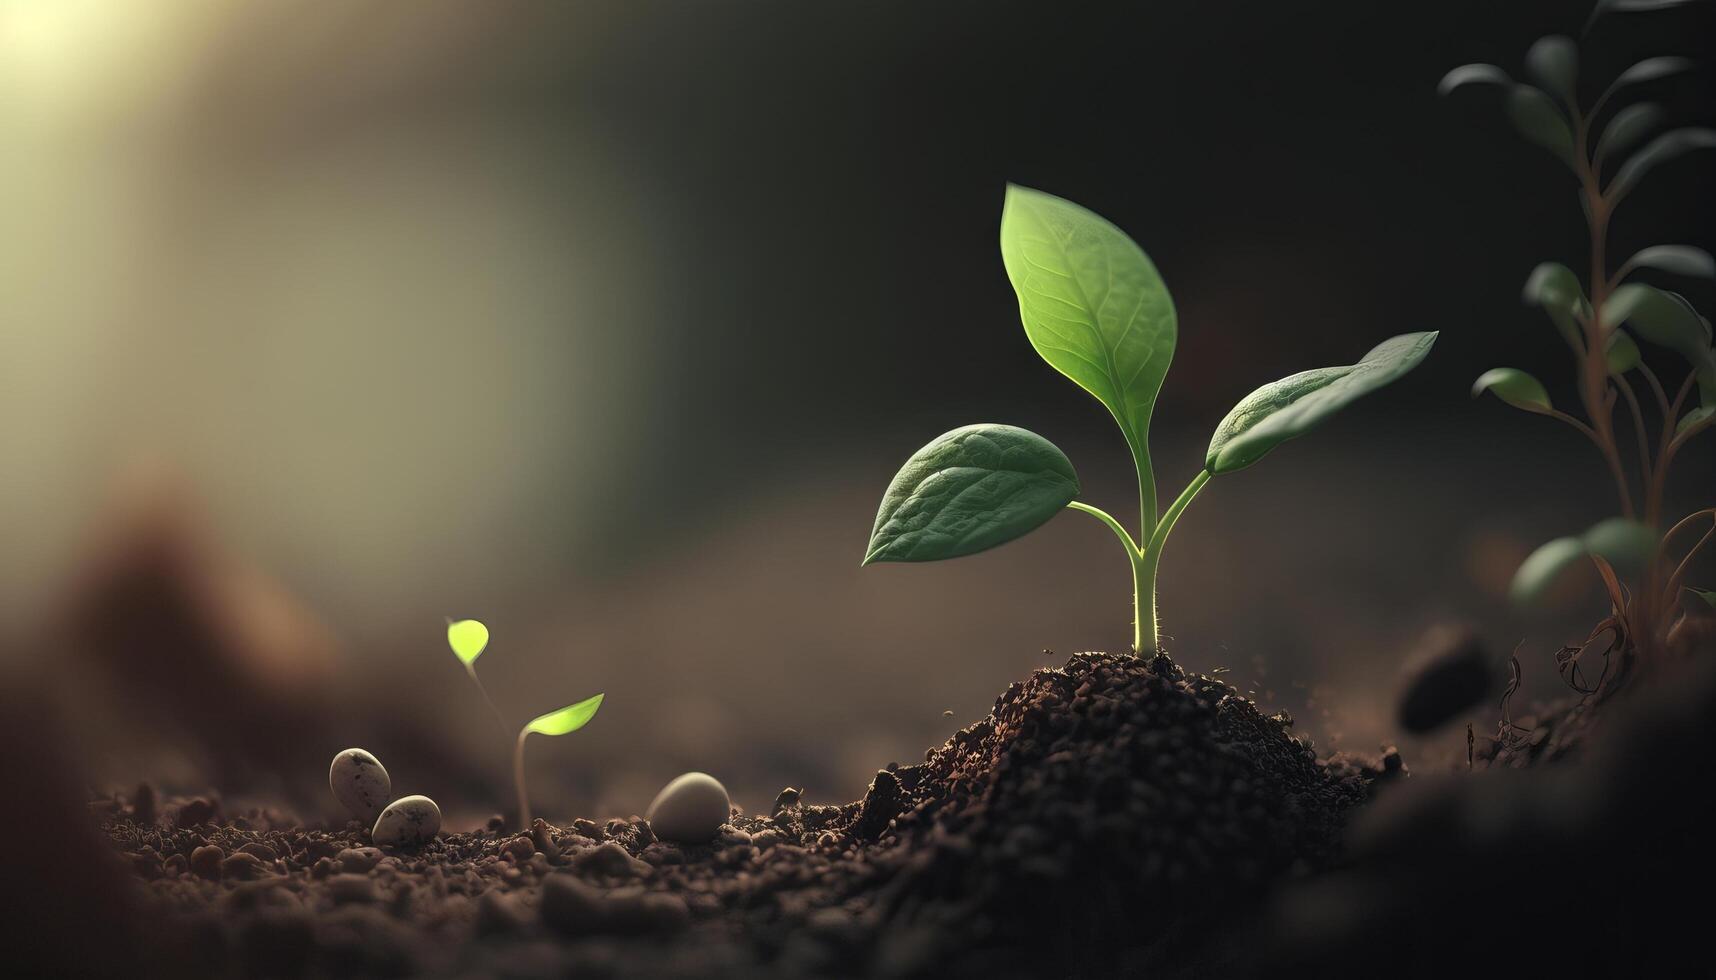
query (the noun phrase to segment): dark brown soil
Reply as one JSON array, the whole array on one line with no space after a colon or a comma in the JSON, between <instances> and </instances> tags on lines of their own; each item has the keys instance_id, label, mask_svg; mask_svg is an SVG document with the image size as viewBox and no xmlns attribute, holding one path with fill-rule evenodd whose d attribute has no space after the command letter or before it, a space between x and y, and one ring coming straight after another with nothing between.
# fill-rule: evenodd
<instances>
[{"instance_id":1,"label":"dark brown soil","mask_svg":"<svg viewBox=\"0 0 1716 980\"><path fill-rule=\"evenodd\" d=\"M1070 976L1150 967L1169 975L1236 965L1237 950L1212 938L1254 917L1276 886L1324 866L1339 853L1343 823L1380 777L1401 770L1397 755L1373 766L1319 759L1282 716L1267 716L1227 684L1183 672L1169 660L1081 654L1008 689L987 718L955 735L921 764L880 770L865 799L842 806L812 806L785 790L770 814L740 814L709 846L681 847L657 841L641 818L446 835L415 852L371 848L362 829L307 829L279 814L222 815L213 800L155 803L152 794L96 801L96 814L145 892L137 914L150 930L129 972L194 975L705 976Z\"/></svg>"}]
</instances>

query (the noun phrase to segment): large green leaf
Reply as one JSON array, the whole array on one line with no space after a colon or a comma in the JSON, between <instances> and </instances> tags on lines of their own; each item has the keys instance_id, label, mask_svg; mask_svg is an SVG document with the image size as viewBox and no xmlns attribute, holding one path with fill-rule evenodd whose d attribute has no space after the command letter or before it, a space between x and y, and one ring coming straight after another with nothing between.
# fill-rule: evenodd
<instances>
[{"instance_id":1,"label":"large green leaf","mask_svg":"<svg viewBox=\"0 0 1716 980\"><path fill-rule=\"evenodd\" d=\"M1501 86L1509 86L1513 84L1511 77L1502 69L1494 65L1481 63L1474 63L1456 67L1445 74L1438 84L1438 94L1445 96L1462 87L1475 84L1491 84Z\"/></svg>"},{"instance_id":2,"label":"large green leaf","mask_svg":"<svg viewBox=\"0 0 1716 980\"><path fill-rule=\"evenodd\" d=\"M1472 390L1473 398L1489 391L1509 405L1529 411L1541 413L1552 408L1550 397L1544 387L1535 377L1521 370L1510 368L1496 368L1486 372L1475 381Z\"/></svg>"},{"instance_id":3,"label":"large green leaf","mask_svg":"<svg viewBox=\"0 0 1716 980\"><path fill-rule=\"evenodd\" d=\"M1071 463L1055 445L1025 429L1005 425L981 424L959 428L940 436L914 454L895 476L882 501L863 563L935 561L979 552L1017 538L1047 522L1079 493L1079 484Z\"/></svg>"},{"instance_id":4,"label":"large green leaf","mask_svg":"<svg viewBox=\"0 0 1716 980\"><path fill-rule=\"evenodd\" d=\"M585 726L596 714L604 699L605 694L600 694L558 710L541 715L530 721L525 727L526 732L554 736L568 734Z\"/></svg>"},{"instance_id":5,"label":"large green leaf","mask_svg":"<svg viewBox=\"0 0 1716 980\"><path fill-rule=\"evenodd\" d=\"M1578 50L1573 41L1565 36L1556 35L1541 38L1532 45L1526 56L1526 66L1535 78L1549 91L1561 98L1564 104L1571 106L1577 105Z\"/></svg>"},{"instance_id":6,"label":"large green leaf","mask_svg":"<svg viewBox=\"0 0 1716 980\"><path fill-rule=\"evenodd\" d=\"M1010 184L1007 191L999 239L1006 271L1019 299L1021 319L1032 345L1049 364L1100 400L1112 412L1137 460L1148 460L1148 434L1152 411L1177 344L1176 314L1169 294L1149 256L1118 228L1085 208L1042 192Z\"/></svg>"},{"instance_id":7,"label":"large green leaf","mask_svg":"<svg viewBox=\"0 0 1716 980\"><path fill-rule=\"evenodd\" d=\"M1526 302L1543 308L1564 338L1577 350L1582 350L1582 331L1577 321L1578 317L1588 316L1590 309L1580 279L1562 263L1544 262L1535 267L1524 285L1523 296Z\"/></svg>"},{"instance_id":8,"label":"large green leaf","mask_svg":"<svg viewBox=\"0 0 1716 980\"><path fill-rule=\"evenodd\" d=\"M1541 90L1528 85L1516 84L1509 92L1506 104L1507 114L1517 130L1529 140L1548 150L1558 158L1571 165L1573 160L1573 133L1565 117L1552 99Z\"/></svg>"},{"instance_id":9,"label":"large green leaf","mask_svg":"<svg viewBox=\"0 0 1716 980\"><path fill-rule=\"evenodd\" d=\"M1716 148L1716 130L1700 127L1687 127L1669 131L1655 138L1627 160L1616 172L1606 191L1610 196L1617 198L1626 194L1636 187L1646 174L1657 166L1693 150Z\"/></svg>"},{"instance_id":10,"label":"large green leaf","mask_svg":"<svg viewBox=\"0 0 1716 980\"><path fill-rule=\"evenodd\" d=\"M1659 104L1646 102L1630 105L1618 111L1605 126L1597 144L1596 154L1600 158L1606 160L1629 150L1649 133L1658 127L1666 116L1665 110Z\"/></svg>"},{"instance_id":11,"label":"large green leaf","mask_svg":"<svg viewBox=\"0 0 1716 980\"><path fill-rule=\"evenodd\" d=\"M1658 245L1644 248L1633 255L1626 263L1627 267L1651 269L1692 278L1716 279L1716 258L1702 249L1687 245Z\"/></svg>"},{"instance_id":12,"label":"large green leaf","mask_svg":"<svg viewBox=\"0 0 1716 980\"><path fill-rule=\"evenodd\" d=\"M1402 377L1423 361L1438 335L1433 331L1396 336L1376 346L1356 364L1305 371L1261 387L1240 401L1218 426L1206 456L1206 470L1217 475L1238 470L1255 463L1278 444L1304 434L1353 401Z\"/></svg>"},{"instance_id":13,"label":"large green leaf","mask_svg":"<svg viewBox=\"0 0 1716 980\"><path fill-rule=\"evenodd\" d=\"M1658 543L1657 533L1651 528L1639 522L1617 517L1599 522L1581 535L1555 539L1538 548L1517 569L1510 588L1510 596L1521 605L1535 603L1569 566L1591 555L1601 556L1618 570L1625 572L1641 570L1648 562Z\"/></svg>"}]
</instances>

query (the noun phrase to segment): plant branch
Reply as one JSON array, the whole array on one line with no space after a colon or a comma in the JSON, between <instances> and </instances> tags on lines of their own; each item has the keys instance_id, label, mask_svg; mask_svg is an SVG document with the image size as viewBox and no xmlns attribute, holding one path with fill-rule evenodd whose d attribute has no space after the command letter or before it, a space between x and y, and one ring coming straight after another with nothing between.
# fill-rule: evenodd
<instances>
[{"instance_id":1,"label":"plant branch","mask_svg":"<svg viewBox=\"0 0 1716 980\"><path fill-rule=\"evenodd\" d=\"M504 735L511 735L511 730L503 715L487 693L486 689L474 669L474 664L467 662L465 666L467 672L496 719Z\"/></svg>"},{"instance_id":2,"label":"plant branch","mask_svg":"<svg viewBox=\"0 0 1716 980\"><path fill-rule=\"evenodd\" d=\"M524 746L530 731L528 727L519 732L515 745L514 760L514 771L521 830L528 830L532 823L524 772Z\"/></svg>"},{"instance_id":3,"label":"plant branch","mask_svg":"<svg viewBox=\"0 0 1716 980\"><path fill-rule=\"evenodd\" d=\"M1105 511L1075 500L1065 505L1068 509L1088 514L1102 522L1113 531L1126 550L1134 581L1134 626L1133 649L1135 654L1141 654L1147 650L1145 639L1149 637L1149 650L1154 651L1157 647L1153 573L1146 570L1144 554L1123 525ZM1145 609L1150 613L1146 620Z\"/></svg>"},{"instance_id":4,"label":"plant branch","mask_svg":"<svg viewBox=\"0 0 1716 980\"><path fill-rule=\"evenodd\" d=\"M1646 498L1645 521L1654 527L1659 518L1660 503L1655 492L1655 474L1650 441L1647 435L1642 407L1631 384L1622 376L1615 376L1615 382L1629 406L1638 448L1638 459L1641 471L1642 485Z\"/></svg>"}]
</instances>

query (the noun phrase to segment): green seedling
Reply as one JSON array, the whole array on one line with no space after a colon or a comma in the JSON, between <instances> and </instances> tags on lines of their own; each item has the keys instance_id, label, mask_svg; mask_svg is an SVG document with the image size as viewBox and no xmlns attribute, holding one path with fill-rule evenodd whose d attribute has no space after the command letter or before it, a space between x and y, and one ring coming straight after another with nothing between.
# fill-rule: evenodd
<instances>
[{"instance_id":1,"label":"green seedling","mask_svg":"<svg viewBox=\"0 0 1716 980\"><path fill-rule=\"evenodd\" d=\"M1503 94L1506 114L1522 136L1548 151L1571 174L1588 233L1588 275L1584 280L1568 266L1550 261L1536 266L1525 283L1524 300L1544 311L1574 358L1580 417L1555 405L1544 383L1517 368L1496 368L1478 377L1473 396L1488 392L1512 407L1561 421L1595 444L1616 486L1621 513L1580 534L1550 541L1525 559L1515 574L1511 594L1520 603L1536 602L1570 565L1590 560L1608 591L1613 610L1572 655L1572 660L1597 643L1619 655L1622 669L1602 675L1612 684L1634 656L1662 649L1678 615L1676 609L1690 562L1711 539L1710 532L1675 560L1675 540L1705 519L1716 523L1716 507L1698 510L1662 531L1671 464L1688 442L1716 423L1716 359L1710 324L1684 295L1644 280L1716 280L1716 260L1700 248L1677 244L1648 246L1614 267L1608 254L1610 222L1617 209L1655 169L1694 150L1716 147L1716 130L1700 127L1671 128L1653 137L1668 117L1662 105L1646 100L1625 101L1641 88L1690 71L1694 63L1681 57L1647 57L1617 75L1593 101L1580 98L1578 45L1568 37L1550 36L1533 43L1524 60L1531 82L1518 82L1494 64L1466 64L1447 73L1439 87L1444 95L1467 89L1494 88ZM1672 355L1686 376L1678 387L1666 383L1644 356L1647 346ZM1607 11L1677 6L1676 0L1604 0L1596 5L1587 26ZM1622 428L1630 428L1631 454L1624 452Z\"/></svg>"},{"instance_id":2,"label":"green seedling","mask_svg":"<svg viewBox=\"0 0 1716 980\"><path fill-rule=\"evenodd\" d=\"M1106 406L1118 424L1135 460L1141 517L1138 538L1109 513L1076 499L1082 491L1072 464L1058 448L1036 433L1007 425L981 424L955 429L930 442L907 461L884 494L863 563L933 561L977 553L1025 535L1065 508L1090 515L1111 529L1126 550L1134 582L1134 653L1155 652L1161 647L1154 586L1167 537L1190 502L1212 478L1249 467L1279 444L1308 432L1345 406L1403 376L1423 360L1437 337L1434 332L1400 335L1382 342L1355 364L1301 372L1258 389L1241 401L1216 428L1201 471L1168 507L1159 513L1147 431L1176 344L1177 324L1173 301L1149 257L1130 238L1103 218L1071 202L1026 187L1008 186L999 238L1004 266L1016 292L1026 336L1043 359Z\"/></svg>"},{"instance_id":3,"label":"green seedling","mask_svg":"<svg viewBox=\"0 0 1716 980\"><path fill-rule=\"evenodd\" d=\"M529 829L531 820L523 758L525 740L532 733L554 736L568 734L585 726L596 714L604 698L603 693L579 702L534 718L518 732L514 752L514 774L521 828ZM486 626L478 620L467 620L448 622L448 641L455 655L461 662L505 732L510 736L511 730L504 717L489 697L475 671L475 663L487 647L490 635Z\"/></svg>"},{"instance_id":4,"label":"green seedling","mask_svg":"<svg viewBox=\"0 0 1716 980\"><path fill-rule=\"evenodd\" d=\"M514 754L514 772L522 830L531 827L531 816L525 779L524 760L524 748L527 737L532 733L553 736L568 734L585 726L596 714L604 698L601 693L583 701L537 717L526 724L517 735Z\"/></svg>"}]
</instances>

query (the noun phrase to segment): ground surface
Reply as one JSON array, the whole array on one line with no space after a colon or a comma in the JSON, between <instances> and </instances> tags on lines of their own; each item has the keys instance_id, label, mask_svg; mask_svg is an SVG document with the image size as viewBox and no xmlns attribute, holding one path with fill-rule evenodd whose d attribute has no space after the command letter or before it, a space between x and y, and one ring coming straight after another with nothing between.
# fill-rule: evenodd
<instances>
[{"instance_id":1,"label":"ground surface","mask_svg":"<svg viewBox=\"0 0 1716 980\"><path fill-rule=\"evenodd\" d=\"M987 718L962 730L919 764L880 770L863 800L841 806L813 805L784 790L770 814L740 815L708 846L683 847L657 841L642 818L552 826L448 834L417 851L376 849L359 827L308 829L279 814L223 815L211 800L154 801L149 791L96 801L96 815L142 887L137 915L151 926L133 964L138 972L226 975L749 975L1020 976L1088 974L1145 967L1172 973L1236 963L1244 947L1214 938L1259 914L1276 884L1303 878L1337 857L1344 822L1381 777L1400 770L1397 756L1373 767L1319 759L1283 716L1269 716L1221 681L1184 673L1169 660L1081 654L1008 689Z\"/></svg>"}]
</instances>

